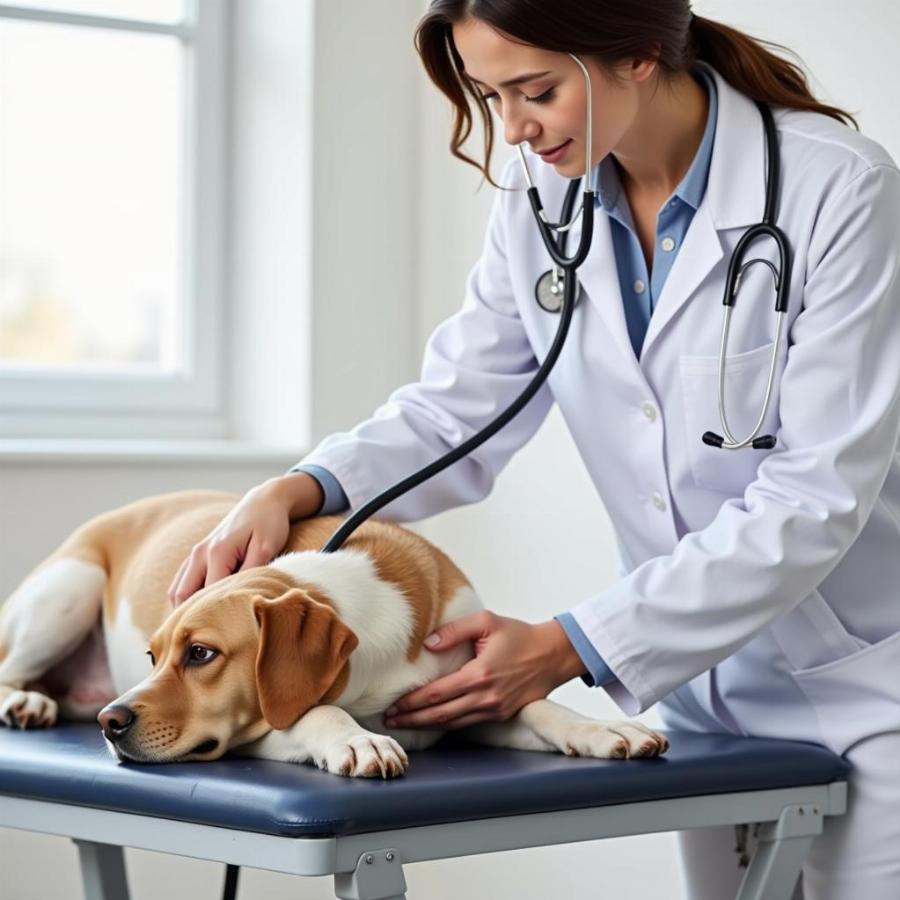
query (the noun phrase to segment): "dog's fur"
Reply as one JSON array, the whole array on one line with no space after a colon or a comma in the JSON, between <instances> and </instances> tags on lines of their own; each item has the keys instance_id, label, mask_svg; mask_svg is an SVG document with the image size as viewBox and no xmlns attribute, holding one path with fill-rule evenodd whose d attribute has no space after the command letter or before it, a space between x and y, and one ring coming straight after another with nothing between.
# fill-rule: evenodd
<instances>
[{"instance_id":1,"label":"dog's fur","mask_svg":"<svg viewBox=\"0 0 900 900\"><path fill-rule=\"evenodd\" d=\"M438 549L418 535L395 524L369 520L334 554L317 552L342 520L327 516L294 522L284 554L268 565L237 572L203 589L173 611L166 592L183 558L235 505L237 497L217 492L191 491L148 498L99 516L79 528L23 582L0 610L0 722L19 727L52 726L59 716L71 719L99 718L110 745L120 759L150 762L215 759L228 751L285 761L310 762L339 775L391 777L402 773L409 763L404 749L422 749L438 740L441 730L385 728L382 713L398 697L462 666L474 653L469 643L438 654L422 650L424 638L439 625L483 608L464 574ZM666 751L667 739L637 723L592 721L546 699L529 704L510 720L471 726L464 731L474 740L498 746L600 757L651 756Z\"/></svg>"}]
</instances>

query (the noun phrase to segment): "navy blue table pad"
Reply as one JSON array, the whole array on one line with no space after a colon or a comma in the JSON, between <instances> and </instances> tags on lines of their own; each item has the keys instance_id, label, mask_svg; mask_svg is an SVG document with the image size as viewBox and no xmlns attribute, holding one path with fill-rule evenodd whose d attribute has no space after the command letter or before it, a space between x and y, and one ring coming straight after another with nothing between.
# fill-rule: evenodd
<instances>
[{"instance_id":1,"label":"navy blue table pad","mask_svg":"<svg viewBox=\"0 0 900 900\"><path fill-rule=\"evenodd\" d=\"M513 815L595 807L691 796L828 783L846 778L850 767L846 761L816 744L668 731L672 747L663 758L620 761L571 758L562 755L481 747L450 739L427 751L411 752L408 774L392 781L342 778L309 766L234 757L213 762L148 765L118 763L108 751L96 724L65 724L48 730L20 731L0 728L0 795L15 796L290 837L332 836Z\"/></svg>"}]
</instances>

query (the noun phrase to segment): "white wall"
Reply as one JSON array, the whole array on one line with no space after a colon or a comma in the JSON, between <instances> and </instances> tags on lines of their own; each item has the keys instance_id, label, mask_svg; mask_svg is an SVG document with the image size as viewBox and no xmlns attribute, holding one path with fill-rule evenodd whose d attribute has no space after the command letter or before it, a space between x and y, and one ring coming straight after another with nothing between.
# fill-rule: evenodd
<instances>
[{"instance_id":1,"label":"white wall","mask_svg":"<svg viewBox=\"0 0 900 900\"><path fill-rule=\"evenodd\" d=\"M424 0L275 0L235 0L235 18L246 41L238 49L235 71L234 201L238 219L233 248L234 345L250 358L236 362L240 437L291 448L280 452L251 447L229 453L221 448L133 453L0 454L0 595L75 524L100 509L149 493L189 486L216 486L240 491L295 461L311 437L349 426L385 396L390 387L415 376L423 342L436 323L459 307L466 272L478 255L492 189L447 152L449 117L445 103L419 72L411 46L412 29ZM458 560L495 611L533 621L543 620L608 585L615 577L615 555L608 521L559 417L553 412L542 430L512 462L487 501L431 519L420 527ZM836 0L701 0L694 9L795 49L815 73L818 95L858 112L861 127L900 159L900 125L889 92L900 25L900 6L890 0L861 0L851 6ZM460 896L528 899L564 895L580 899L613 894L635 900L673 896L676 871L672 836L660 835L408 866L410 900L455 900ZM78 897L74 849L61 839L0 830L0 866L10 900ZM130 850L127 855L136 900L166 895L211 900L220 894L221 866ZM245 869L241 897L331 898L331 879L297 879ZM606 696L573 681L554 696L592 715L617 715ZM311 344L291 357L272 358L265 352L286 331L304 329L309 316ZM302 410L290 408L308 376L317 385L306 431ZM304 136L311 128L315 153L313 181L302 182ZM303 41L304 16L315 8L314 41ZM304 78L311 68L319 79L312 104ZM345 262L350 244L360 262ZM279 393L259 393L275 381ZM494 170L500 172L502 140Z\"/></svg>"}]
</instances>

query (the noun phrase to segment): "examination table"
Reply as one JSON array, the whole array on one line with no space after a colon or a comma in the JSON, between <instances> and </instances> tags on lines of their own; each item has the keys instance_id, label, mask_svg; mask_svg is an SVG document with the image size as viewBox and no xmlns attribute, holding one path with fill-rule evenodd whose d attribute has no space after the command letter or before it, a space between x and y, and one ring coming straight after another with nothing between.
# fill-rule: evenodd
<instances>
[{"instance_id":1,"label":"examination table","mask_svg":"<svg viewBox=\"0 0 900 900\"><path fill-rule=\"evenodd\" d=\"M663 758L610 761L465 745L450 739L429 750L410 753L409 773L393 781L340 778L309 766L234 757L213 762L158 765L120 764L108 753L96 724L65 724L49 730L19 731L0 728L0 825L71 837L79 849L85 900L127 900L122 847L133 847L228 863L231 883L240 865L302 875L334 874L335 895L346 900L403 900L406 890L403 865L418 861L635 834L728 824L759 823L759 841L738 894L739 900L789 900L803 860L825 817L845 812L848 763L816 744L670 732L671 749Z\"/></svg>"}]
</instances>

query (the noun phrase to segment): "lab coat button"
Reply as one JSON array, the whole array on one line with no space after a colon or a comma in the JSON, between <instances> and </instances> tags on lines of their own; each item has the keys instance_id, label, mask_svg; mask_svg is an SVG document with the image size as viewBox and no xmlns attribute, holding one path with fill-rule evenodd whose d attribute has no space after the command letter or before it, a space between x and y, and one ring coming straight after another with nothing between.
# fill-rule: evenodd
<instances>
[{"instance_id":1,"label":"lab coat button","mask_svg":"<svg viewBox=\"0 0 900 900\"><path fill-rule=\"evenodd\" d=\"M676 242L670 237L664 237L661 243L662 248L664 251L671 252L676 247Z\"/></svg>"},{"instance_id":2,"label":"lab coat button","mask_svg":"<svg viewBox=\"0 0 900 900\"><path fill-rule=\"evenodd\" d=\"M658 493L654 493L652 498L653 502L657 509L661 511L666 511L667 505L663 497Z\"/></svg>"},{"instance_id":3,"label":"lab coat button","mask_svg":"<svg viewBox=\"0 0 900 900\"><path fill-rule=\"evenodd\" d=\"M657 413L655 408L653 404L649 402L642 403L642 408L643 412L648 420L652 422L655 421Z\"/></svg>"}]
</instances>

